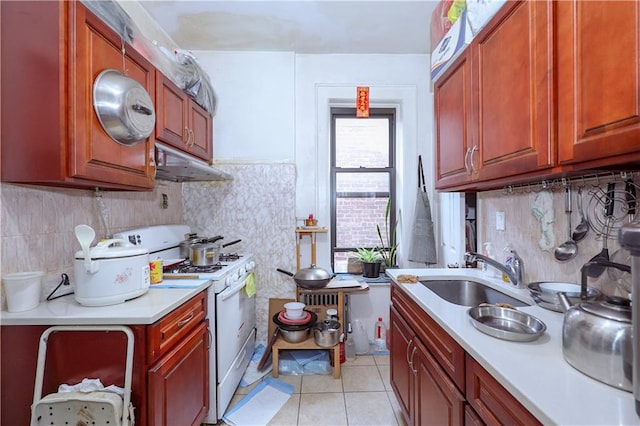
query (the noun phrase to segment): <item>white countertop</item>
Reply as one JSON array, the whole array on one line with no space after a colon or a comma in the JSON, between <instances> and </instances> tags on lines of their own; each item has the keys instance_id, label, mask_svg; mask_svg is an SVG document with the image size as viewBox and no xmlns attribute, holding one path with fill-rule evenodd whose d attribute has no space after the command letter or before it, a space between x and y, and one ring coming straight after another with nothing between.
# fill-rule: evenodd
<instances>
[{"instance_id":1,"label":"white countertop","mask_svg":"<svg viewBox=\"0 0 640 426\"><path fill-rule=\"evenodd\" d=\"M635 411L633 394L606 385L588 377L572 367L564 360L562 352L562 329L564 314L551 311L537 306L529 296L528 290L519 290L499 279L486 277L479 269L395 269L385 271L395 282L399 274L407 274L429 279L473 279L533 305L517 308L543 321L547 327L546 333L534 342L517 342L501 340L485 334L473 327L467 314L469 308L447 302L421 284L400 284L407 294L446 330L458 343L535 416L544 424L573 425L639 425L640 419Z\"/></svg>"},{"instance_id":2,"label":"white countertop","mask_svg":"<svg viewBox=\"0 0 640 426\"><path fill-rule=\"evenodd\" d=\"M11 313L3 310L0 314L0 325L108 325L117 324L121 325L152 324L194 296L210 286L211 280L180 280L185 286L181 288L156 288L152 285L144 295L120 304L98 307L89 307L80 305L72 295L49 301L42 301L37 308L27 311Z\"/></svg>"}]
</instances>

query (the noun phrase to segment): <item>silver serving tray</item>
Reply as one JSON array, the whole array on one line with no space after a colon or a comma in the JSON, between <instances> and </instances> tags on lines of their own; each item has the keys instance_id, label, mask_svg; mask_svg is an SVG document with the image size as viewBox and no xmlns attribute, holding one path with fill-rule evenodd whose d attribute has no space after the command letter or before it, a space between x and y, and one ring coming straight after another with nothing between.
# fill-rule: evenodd
<instances>
[{"instance_id":1,"label":"silver serving tray","mask_svg":"<svg viewBox=\"0 0 640 426\"><path fill-rule=\"evenodd\" d=\"M468 314L472 324L475 328L488 335L505 340L525 342L538 339L546 330L546 325L539 319L529 314L519 311L515 309L495 306L477 306L469 309Z\"/></svg>"}]
</instances>

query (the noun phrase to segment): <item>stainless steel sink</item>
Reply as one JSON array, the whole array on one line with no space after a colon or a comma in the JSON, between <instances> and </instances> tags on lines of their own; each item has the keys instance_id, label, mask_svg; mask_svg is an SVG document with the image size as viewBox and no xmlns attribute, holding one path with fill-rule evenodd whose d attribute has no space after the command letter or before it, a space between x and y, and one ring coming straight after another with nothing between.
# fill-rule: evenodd
<instances>
[{"instance_id":1,"label":"stainless steel sink","mask_svg":"<svg viewBox=\"0 0 640 426\"><path fill-rule=\"evenodd\" d=\"M528 304L498 291L492 288L477 282L468 280L428 280L420 282L425 286L442 298L453 304L465 306L476 306L482 303L496 304L499 303L506 303L515 307L530 306Z\"/></svg>"}]
</instances>

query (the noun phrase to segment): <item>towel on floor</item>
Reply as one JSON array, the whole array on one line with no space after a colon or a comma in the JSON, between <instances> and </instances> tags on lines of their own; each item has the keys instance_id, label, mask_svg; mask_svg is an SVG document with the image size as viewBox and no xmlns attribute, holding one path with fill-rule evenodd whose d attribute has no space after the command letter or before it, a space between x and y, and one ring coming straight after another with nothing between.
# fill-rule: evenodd
<instances>
[{"instance_id":1,"label":"towel on floor","mask_svg":"<svg viewBox=\"0 0 640 426\"><path fill-rule=\"evenodd\" d=\"M266 349L266 345L263 343L259 343L255 348L253 355L247 368L244 373L239 385L241 387L247 387L263 377L268 373L272 371L272 366L265 368L261 371L258 371L257 367Z\"/></svg>"},{"instance_id":2,"label":"towel on floor","mask_svg":"<svg viewBox=\"0 0 640 426\"><path fill-rule=\"evenodd\" d=\"M232 426L258 426L267 425L270 421L284 405L294 392L294 386L279 380L272 377L267 377L223 416L223 420L228 424Z\"/></svg>"}]
</instances>

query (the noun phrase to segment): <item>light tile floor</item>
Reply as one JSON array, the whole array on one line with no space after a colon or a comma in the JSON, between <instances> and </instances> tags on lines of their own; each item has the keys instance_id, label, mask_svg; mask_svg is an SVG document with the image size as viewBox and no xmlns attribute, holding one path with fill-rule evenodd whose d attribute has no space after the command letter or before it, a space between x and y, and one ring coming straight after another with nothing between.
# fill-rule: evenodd
<instances>
[{"instance_id":1,"label":"light tile floor","mask_svg":"<svg viewBox=\"0 0 640 426\"><path fill-rule=\"evenodd\" d=\"M277 426L324 426L353 425L406 426L389 380L389 355L358 355L355 361L348 361L341 365L341 379L334 379L332 375L280 375L278 379L293 385L295 390L293 395L271 421L268 425ZM230 405L230 409L258 384L254 384L248 387L238 389ZM223 421L219 425L226 425Z\"/></svg>"}]
</instances>

